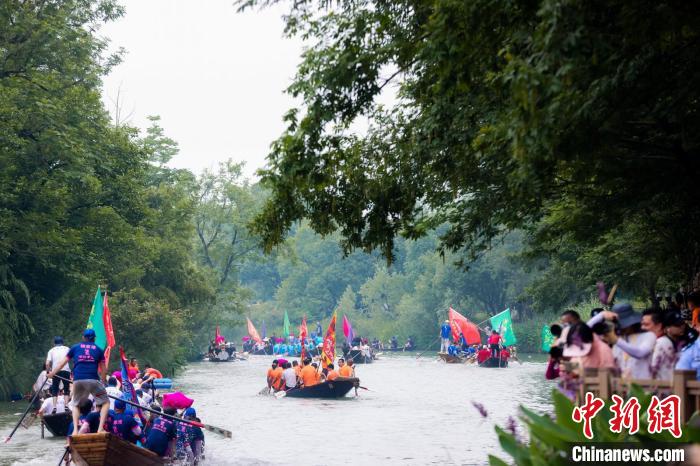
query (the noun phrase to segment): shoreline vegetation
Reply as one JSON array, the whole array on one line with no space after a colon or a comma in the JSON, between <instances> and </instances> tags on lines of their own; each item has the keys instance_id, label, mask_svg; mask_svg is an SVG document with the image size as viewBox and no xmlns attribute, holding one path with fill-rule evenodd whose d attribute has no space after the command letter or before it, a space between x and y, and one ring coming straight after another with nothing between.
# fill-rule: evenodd
<instances>
[{"instance_id":1,"label":"shoreline vegetation","mask_svg":"<svg viewBox=\"0 0 700 466\"><path fill-rule=\"evenodd\" d=\"M360 22L351 19L362 12L342 4L336 15L317 5L320 30L292 5L286 34L331 34L311 49L288 91L305 104L286 115L287 131L275 142L259 183L250 183L241 173L242 164L229 160L199 175L167 165L179 148L154 115L147 130L132 128L108 112L101 100L101 78L125 58L121 50L109 56L98 26L119 19L125 12L114 0L68 1L36 8L19 1L0 12L0 19L10 26L0 38L5 55L0 75L0 397L27 391L55 334L76 341L90 308L86 298L97 282L110 293L115 330L126 349L172 371L201 355L215 324L234 336L247 313L276 331L283 309L294 319L324 320L335 310L348 314L360 333L386 338L412 336L420 349L430 344L449 305L477 323L509 306L523 351L537 351L540 328L564 308L587 302L597 280L620 284L624 299L651 303L681 287L691 288L700 267L699 216L691 201L699 166L686 155L700 143L678 128L693 127L696 86L685 71L700 54L679 57L666 90L658 89L635 73L622 77L614 73L623 63L637 70L641 43L632 40L619 55L601 55L594 70L582 41L603 45L612 38L651 38L663 33L636 4L627 11L641 18L620 29L612 18L606 34L587 29L586 18L596 11L590 6L508 12L510 27L469 30L466 43L457 25L439 18L482 18L480 1L466 9L427 10L378 8ZM380 90L378 70L391 65L402 71L393 76L405 98L390 112L371 101ZM379 125L371 125L363 139L338 129L338 142L330 144L327 122L336 117L346 125L364 111ZM673 50L693 50L684 34L647 52L645 64ZM449 94L476 112L466 119L484 124L470 127L454 110ZM668 6L664 24L682 26L690 14ZM555 47L579 22L583 36L574 38L566 54ZM359 24L397 25L372 38ZM318 85L347 98L318 102ZM619 101L615 90L623 87L644 100ZM329 175L325 161L338 159L345 164ZM357 40L352 53L323 61ZM317 160L322 166L295 166L293 160ZM355 63L368 67L366 75L354 76ZM527 95L540 94L540 106L530 106ZM660 158L653 155L668 145L677 148ZM384 43L382 55L372 45L376 39ZM502 62L484 62L486 56L502 56ZM645 101L668 102L650 110ZM517 40L532 35L530 49ZM333 37L351 41L333 48ZM333 157L324 148L327 142L338 150ZM413 41L424 30L431 40ZM550 24L557 39L542 33ZM467 48L451 49L453 43L472 44ZM553 72L566 65L566 77ZM665 124L671 113L681 120ZM487 16L497 22L502 10ZM438 162L434 153L451 154ZM245 9L258 1L238 2ZM299 142L320 141L314 148Z\"/></svg>"}]
</instances>

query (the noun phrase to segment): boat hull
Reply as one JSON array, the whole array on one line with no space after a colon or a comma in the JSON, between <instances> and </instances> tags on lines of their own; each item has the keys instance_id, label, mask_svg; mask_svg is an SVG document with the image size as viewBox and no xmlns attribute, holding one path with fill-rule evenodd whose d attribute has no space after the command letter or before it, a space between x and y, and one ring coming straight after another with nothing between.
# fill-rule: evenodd
<instances>
[{"instance_id":1,"label":"boat hull","mask_svg":"<svg viewBox=\"0 0 700 466\"><path fill-rule=\"evenodd\" d=\"M43 416L42 422L48 431L53 435L59 437L64 437L68 435L68 430L72 420L71 412L65 411Z\"/></svg>"},{"instance_id":2,"label":"boat hull","mask_svg":"<svg viewBox=\"0 0 700 466\"><path fill-rule=\"evenodd\" d=\"M306 388L297 388L287 391L285 397L290 398L311 398L334 399L343 397L356 386L359 386L359 378L344 378L340 377L332 381L328 381Z\"/></svg>"},{"instance_id":3,"label":"boat hull","mask_svg":"<svg viewBox=\"0 0 700 466\"><path fill-rule=\"evenodd\" d=\"M480 368L481 367L504 368L508 366L508 361L500 361L500 363L499 364L499 359L495 358L490 358L479 364Z\"/></svg>"},{"instance_id":4,"label":"boat hull","mask_svg":"<svg viewBox=\"0 0 700 466\"><path fill-rule=\"evenodd\" d=\"M166 464L165 460L149 450L136 446L108 433L96 433L73 436L68 439L71 453L76 459L80 459L89 466L119 466L123 465L136 466L153 466Z\"/></svg>"},{"instance_id":5,"label":"boat hull","mask_svg":"<svg viewBox=\"0 0 700 466\"><path fill-rule=\"evenodd\" d=\"M438 353L438 356L444 361L449 364L457 364L465 362L465 359L461 358L458 356L451 355L447 353Z\"/></svg>"}]
</instances>

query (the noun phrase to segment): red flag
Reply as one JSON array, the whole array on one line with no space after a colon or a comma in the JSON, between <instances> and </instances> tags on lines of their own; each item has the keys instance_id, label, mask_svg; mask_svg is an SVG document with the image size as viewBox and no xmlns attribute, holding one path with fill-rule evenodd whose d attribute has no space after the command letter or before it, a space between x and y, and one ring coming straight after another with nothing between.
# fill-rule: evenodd
<instances>
[{"instance_id":1,"label":"red flag","mask_svg":"<svg viewBox=\"0 0 700 466\"><path fill-rule=\"evenodd\" d=\"M103 302L103 322L107 340L106 345L104 352L105 364L105 368L107 368L109 364L109 360L111 351L111 348L115 346L115 340L111 318L111 316L108 304L108 296L105 291Z\"/></svg>"},{"instance_id":2,"label":"red flag","mask_svg":"<svg viewBox=\"0 0 700 466\"><path fill-rule=\"evenodd\" d=\"M263 342L259 335L253 324L249 318L247 318L247 322L248 332L251 337L255 342L259 343Z\"/></svg>"},{"instance_id":3,"label":"red flag","mask_svg":"<svg viewBox=\"0 0 700 466\"><path fill-rule=\"evenodd\" d=\"M334 312L328 328L324 339L321 357L322 363L322 368L327 368L328 364L333 363L335 355L335 346L336 340L335 335L336 317L336 312Z\"/></svg>"},{"instance_id":4,"label":"red flag","mask_svg":"<svg viewBox=\"0 0 700 466\"><path fill-rule=\"evenodd\" d=\"M448 314L453 337L454 341L459 341L460 334L463 334L467 344L477 344L481 343L479 331L476 325L472 323L465 317L450 307Z\"/></svg>"},{"instance_id":5,"label":"red flag","mask_svg":"<svg viewBox=\"0 0 700 466\"><path fill-rule=\"evenodd\" d=\"M216 328L215 339L215 344L218 345L222 343L225 343L225 338L221 336L219 327L217 324Z\"/></svg>"},{"instance_id":6,"label":"red flag","mask_svg":"<svg viewBox=\"0 0 700 466\"><path fill-rule=\"evenodd\" d=\"M300 328L301 353L301 360L302 362L305 358L305 344L304 340L306 339L308 331L307 327L306 318L304 314Z\"/></svg>"}]
</instances>

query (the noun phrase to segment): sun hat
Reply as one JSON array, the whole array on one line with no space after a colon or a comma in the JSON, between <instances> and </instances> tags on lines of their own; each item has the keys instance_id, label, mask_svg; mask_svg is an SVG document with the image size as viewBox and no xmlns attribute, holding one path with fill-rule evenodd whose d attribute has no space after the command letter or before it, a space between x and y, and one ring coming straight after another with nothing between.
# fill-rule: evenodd
<instances>
[{"instance_id":1,"label":"sun hat","mask_svg":"<svg viewBox=\"0 0 700 466\"><path fill-rule=\"evenodd\" d=\"M614 306L612 310L617 314L617 320L621 329L624 329L636 324L640 323L642 319L642 315L634 311L633 307L628 303L623 303Z\"/></svg>"}]
</instances>

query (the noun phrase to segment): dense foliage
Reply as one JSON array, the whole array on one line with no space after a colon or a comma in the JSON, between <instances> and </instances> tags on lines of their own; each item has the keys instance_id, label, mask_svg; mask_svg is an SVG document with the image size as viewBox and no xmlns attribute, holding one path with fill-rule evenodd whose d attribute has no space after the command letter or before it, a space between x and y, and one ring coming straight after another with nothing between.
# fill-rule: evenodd
<instances>
[{"instance_id":1,"label":"dense foliage","mask_svg":"<svg viewBox=\"0 0 700 466\"><path fill-rule=\"evenodd\" d=\"M543 320L534 318L534 311L526 292L527 286L532 282L533 274L524 270L517 253L522 247L521 234L510 235L473 263L468 270L455 266L453 257L442 258L437 252L439 229L416 241L400 239L395 243L394 262L390 267L376 254L354 252L345 257L336 236L320 237L305 223L293 230L285 244L285 250L260 261L250 262L241 269L242 283L251 289L257 302L252 308L252 315L258 326L265 320L268 335L280 333L284 311L288 312L293 325L298 326L305 314L310 324L321 320L324 331L332 311L337 310L340 319L347 314L357 334L386 341L394 334L402 341L412 335L421 348L435 342L439 324L447 315L448 308L452 306L475 322L480 322L510 306L514 310L516 330L525 350L537 351Z\"/></svg>"},{"instance_id":2,"label":"dense foliage","mask_svg":"<svg viewBox=\"0 0 700 466\"><path fill-rule=\"evenodd\" d=\"M392 260L396 235L415 238L446 222L450 227L441 234L440 248L471 259L504 232L527 228L537 253L546 255L551 267L566 268L585 251L583 266L599 278L613 276L629 288L654 294L658 287L688 283L700 270L700 215L693 194L700 170L698 127L700 123L700 56L698 47L700 12L695 2L617 0L610 2L571 0L508 1L477 0L401 1L343 0L335 2L305 0L292 2L286 20L286 34L303 37L309 44L289 92L302 103L286 115L287 129L274 145L262 181L273 193L255 224L268 249L282 241L294 222L306 217L314 230L324 235L339 230L344 250L377 248ZM395 85L397 97L394 105L381 106L381 92ZM563 277L578 285L582 273L573 269ZM274 0L241 0L244 6L278 3ZM370 123L366 133L358 135L357 125L366 118Z\"/></svg>"},{"instance_id":3,"label":"dense foliage","mask_svg":"<svg viewBox=\"0 0 700 466\"><path fill-rule=\"evenodd\" d=\"M100 100L100 78L120 56L103 56L106 44L94 33L102 22L116 19L122 12L113 1L8 2L1 4L0 59L0 396L12 388L25 389L37 374L54 335L64 335L68 343L77 341L86 322L97 283L107 284L117 340L130 352L169 370L199 347L192 342L209 317L214 288L191 254L194 208L191 173L167 169L164 164L177 146L163 135L156 122L142 139L133 129L113 125Z\"/></svg>"}]
</instances>

